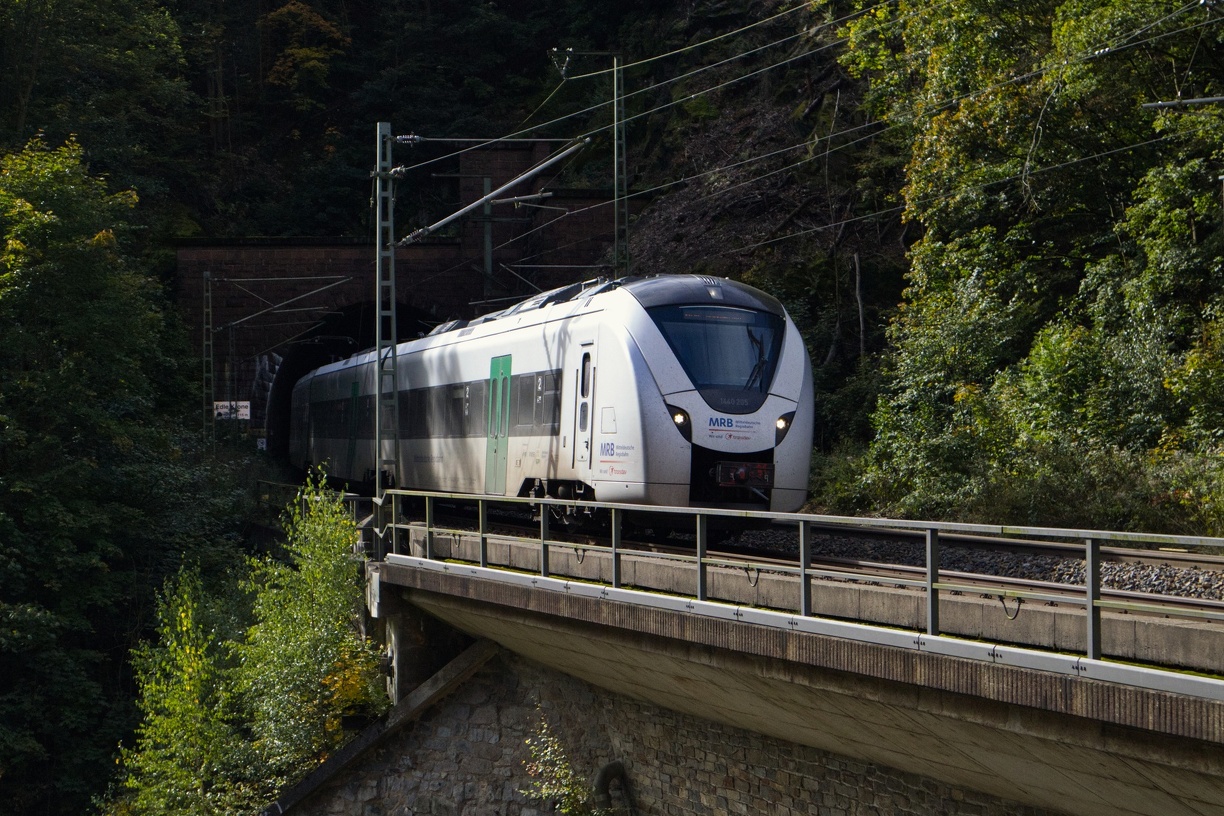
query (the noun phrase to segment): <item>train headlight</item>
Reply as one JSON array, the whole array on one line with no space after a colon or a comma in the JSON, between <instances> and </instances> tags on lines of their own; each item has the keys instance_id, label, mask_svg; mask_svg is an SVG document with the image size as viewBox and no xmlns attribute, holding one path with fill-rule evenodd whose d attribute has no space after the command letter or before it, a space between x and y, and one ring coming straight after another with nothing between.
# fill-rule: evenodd
<instances>
[{"instance_id":1,"label":"train headlight","mask_svg":"<svg viewBox=\"0 0 1224 816\"><path fill-rule=\"evenodd\" d=\"M686 441L691 441L692 433L692 425L691 420L687 412L683 409L668 405L667 409L676 428Z\"/></svg>"},{"instance_id":2,"label":"train headlight","mask_svg":"<svg viewBox=\"0 0 1224 816\"><path fill-rule=\"evenodd\" d=\"M775 441L775 445L779 445L784 439L792 426L795 413L790 412L779 417L776 422Z\"/></svg>"}]
</instances>

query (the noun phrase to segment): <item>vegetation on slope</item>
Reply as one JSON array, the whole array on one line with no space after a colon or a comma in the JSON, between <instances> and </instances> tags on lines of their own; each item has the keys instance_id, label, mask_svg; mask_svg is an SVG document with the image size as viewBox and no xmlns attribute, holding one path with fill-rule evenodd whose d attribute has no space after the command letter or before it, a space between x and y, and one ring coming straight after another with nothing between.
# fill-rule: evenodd
<instances>
[{"instance_id":1,"label":"vegetation on slope","mask_svg":"<svg viewBox=\"0 0 1224 816\"><path fill-rule=\"evenodd\" d=\"M114 744L130 729L132 711L126 652L137 644L151 613L157 588L187 552L208 569L227 559L230 515L242 506L215 471L195 456L194 442L177 424L183 392L173 351L178 345L163 316L160 290L129 250L133 194L112 191L83 167L80 147L72 142L54 149L37 140L0 160L0 408L0 798L8 812L79 812L112 772Z\"/></svg>"},{"instance_id":2,"label":"vegetation on slope","mask_svg":"<svg viewBox=\"0 0 1224 816\"><path fill-rule=\"evenodd\" d=\"M880 5L847 25L844 63L869 82L868 105L886 127L906 135L905 217L922 231L909 250L908 290L889 331L888 390L872 417L877 433L851 489L860 508L883 513L1012 522L1221 533L1220 310L1224 302L1224 249L1218 176L1224 164L1224 111L1218 103L1161 109L1144 108L1146 102L1219 96L1224 25L1215 5L1123 0L1009 3L990 0L949 0L938 7L904 2Z\"/></svg>"},{"instance_id":3,"label":"vegetation on slope","mask_svg":"<svg viewBox=\"0 0 1224 816\"><path fill-rule=\"evenodd\" d=\"M388 707L374 649L356 627L364 597L356 526L341 496L325 490L322 477L304 487L285 516L285 558L253 560L249 579L207 590L197 569L186 569L168 582L159 607L157 641L141 646L136 653L138 701L143 716L133 746L123 751L123 785L104 807L109 814L228 814L257 812L271 803L282 789L297 781L346 741L344 717L369 718Z\"/></svg>"}]
</instances>

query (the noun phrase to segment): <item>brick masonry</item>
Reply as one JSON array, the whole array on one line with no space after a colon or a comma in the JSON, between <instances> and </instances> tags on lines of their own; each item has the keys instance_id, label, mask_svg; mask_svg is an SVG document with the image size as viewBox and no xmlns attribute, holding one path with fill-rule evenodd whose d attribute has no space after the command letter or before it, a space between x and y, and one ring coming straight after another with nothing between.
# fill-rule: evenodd
<instances>
[{"instance_id":1,"label":"brick masonry","mask_svg":"<svg viewBox=\"0 0 1224 816\"><path fill-rule=\"evenodd\" d=\"M597 688L504 651L425 715L370 752L353 768L290 811L310 816L529 816L556 812L551 804L524 795L533 780L524 767L529 755L525 740L535 734L542 717L561 742L574 769L589 779L609 761L624 762L635 813L641 816L686 816L700 814L812 814L830 816L969 814L976 816L1039 816L1052 813L897 770L774 739L675 712ZM625 803L619 787L612 785L613 806Z\"/></svg>"}]
</instances>

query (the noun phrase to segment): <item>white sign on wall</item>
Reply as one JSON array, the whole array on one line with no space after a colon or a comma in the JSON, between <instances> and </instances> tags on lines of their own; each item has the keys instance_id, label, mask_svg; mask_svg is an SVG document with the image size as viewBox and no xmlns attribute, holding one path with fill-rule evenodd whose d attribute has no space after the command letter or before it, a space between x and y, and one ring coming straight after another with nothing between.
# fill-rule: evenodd
<instances>
[{"instance_id":1,"label":"white sign on wall","mask_svg":"<svg viewBox=\"0 0 1224 816\"><path fill-rule=\"evenodd\" d=\"M250 401L214 401L214 415L215 419L227 419L250 420Z\"/></svg>"}]
</instances>

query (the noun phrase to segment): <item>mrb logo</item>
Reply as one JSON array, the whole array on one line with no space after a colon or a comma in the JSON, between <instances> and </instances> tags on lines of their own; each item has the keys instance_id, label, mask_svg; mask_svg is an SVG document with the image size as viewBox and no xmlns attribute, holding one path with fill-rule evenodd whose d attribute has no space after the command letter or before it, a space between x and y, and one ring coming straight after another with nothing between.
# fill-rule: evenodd
<instances>
[{"instance_id":1,"label":"mrb logo","mask_svg":"<svg viewBox=\"0 0 1224 816\"><path fill-rule=\"evenodd\" d=\"M729 417L718 417L717 416L709 418L709 428L724 428L728 429L733 428L733 419Z\"/></svg>"},{"instance_id":2,"label":"mrb logo","mask_svg":"<svg viewBox=\"0 0 1224 816\"><path fill-rule=\"evenodd\" d=\"M615 444L610 442L604 442L600 444L599 451L599 455L602 457L615 457Z\"/></svg>"}]
</instances>

